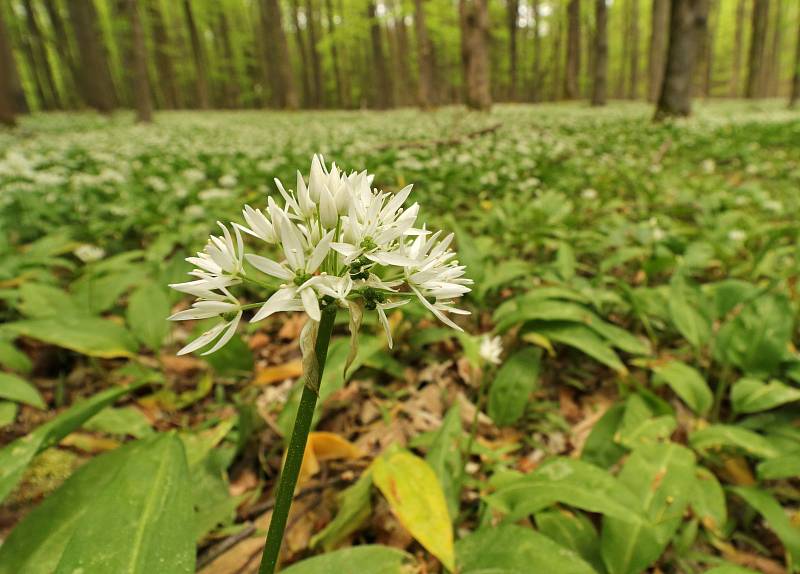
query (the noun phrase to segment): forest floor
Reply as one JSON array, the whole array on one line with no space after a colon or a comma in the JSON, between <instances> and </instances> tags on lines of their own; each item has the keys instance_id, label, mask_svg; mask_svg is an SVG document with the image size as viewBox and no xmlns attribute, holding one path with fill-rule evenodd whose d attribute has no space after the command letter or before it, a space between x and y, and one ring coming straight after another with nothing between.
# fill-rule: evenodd
<instances>
[{"instance_id":1,"label":"forest floor","mask_svg":"<svg viewBox=\"0 0 800 574\"><path fill-rule=\"evenodd\" d=\"M406 305L389 315L396 345L390 351L378 321L366 318L355 363L343 374L350 339L344 317L337 325L321 390L323 400L289 524L284 559L291 562L350 544L379 544L407 551L420 572L438 572L449 555L419 507L407 509L372 478L372 463L402 447L428 463L437 484L417 483L416 489L441 491L456 536L455 559L464 574L490 565L511 572L530 559L547 569L547 552L503 565L504 556L487 565L466 548L490 544L476 537L507 519L570 550L578 573L698 572L728 563L768 574L786 572L800 562L799 468L800 361L796 326L800 197L800 115L779 102L696 102L694 118L653 125L651 106L618 102L599 110L577 104L499 105L488 115L450 108L432 112L172 112L158 114L154 126L131 126L131 116L45 115L23 118L19 130L0 135L0 374L27 382L33 390L0 393L0 446L27 435L77 402L123 382L143 384L138 390L41 449L0 508L0 538L37 520L36 509L78 468L127 442L177 430L188 455L200 571L225 574L256 571L286 437L292 424L301 368L298 340L305 316L294 313L244 327L229 345L214 355L175 357L176 350L204 328L199 324L168 324L164 318L190 301L166 289L192 268L182 260L202 248L216 221L241 221L241 206L264 207L275 176L293 189L296 169L306 174L313 153L346 169L375 172L374 186L393 192L412 182L421 220L456 233L455 246L476 285L464 304L473 314L457 319L465 333L445 329L420 306ZM566 462L578 478L555 481L564 492L548 499L512 494L509 485L553 477L554 462ZM643 534L626 531L614 509L627 499L652 521ZM479 353L484 334L502 338L502 363L494 366Z\"/></svg>"}]
</instances>

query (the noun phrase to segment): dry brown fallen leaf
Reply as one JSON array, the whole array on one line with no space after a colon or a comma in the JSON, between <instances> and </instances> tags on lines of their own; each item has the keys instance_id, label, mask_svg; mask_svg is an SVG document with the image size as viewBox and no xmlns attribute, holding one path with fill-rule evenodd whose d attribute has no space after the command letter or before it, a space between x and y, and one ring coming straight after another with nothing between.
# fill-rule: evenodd
<instances>
[{"instance_id":1,"label":"dry brown fallen leaf","mask_svg":"<svg viewBox=\"0 0 800 574\"><path fill-rule=\"evenodd\" d=\"M295 379L301 376L303 371L301 359L297 359L280 365L269 366L258 371L252 381L252 385L262 386L290 379Z\"/></svg>"}]
</instances>

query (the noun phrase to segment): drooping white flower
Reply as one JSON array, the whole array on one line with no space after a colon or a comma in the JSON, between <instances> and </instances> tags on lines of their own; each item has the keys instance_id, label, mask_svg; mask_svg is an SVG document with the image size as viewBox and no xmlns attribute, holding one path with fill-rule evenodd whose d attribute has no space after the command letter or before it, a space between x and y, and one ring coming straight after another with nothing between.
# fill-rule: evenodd
<instances>
[{"instance_id":1,"label":"drooping white flower","mask_svg":"<svg viewBox=\"0 0 800 574\"><path fill-rule=\"evenodd\" d=\"M501 362L501 357L503 350L502 341L500 336L491 337L489 334L484 334L481 339L479 350L479 353L482 359L487 362L498 366Z\"/></svg>"}]
</instances>

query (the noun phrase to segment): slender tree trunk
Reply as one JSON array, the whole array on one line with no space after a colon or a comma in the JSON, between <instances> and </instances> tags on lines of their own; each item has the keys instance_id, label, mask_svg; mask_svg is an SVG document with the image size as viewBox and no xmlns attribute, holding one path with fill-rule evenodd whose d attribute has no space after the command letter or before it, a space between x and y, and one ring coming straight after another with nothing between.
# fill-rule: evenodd
<instances>
[{"instance_id":1,"label":"slender tree trunk","mask_svg":"<svg viewBox=\"0 0 800 574\"><path fill-rule=\"evenodd\" d=\"M466 91L466 103L469 108L480 110L486 110L490 109L492 102L490 89L491 83L489 63L489 52L488 48L489 32L488 0L460 0L459 5L462 39L463 55L466 59L464 63L466 71L465 79Z\"/></svg>"},{"instance_id":2,"label":"slender tree trunk","mask_svg":"<svg viewBox=\"0 0 800 574\"><path fill-rule=\"evenodd\" d=\"M578 78L580 71L580 0L570 0L567 13L568 26L567 31L567 44L565 77L564 92L566 99L574 99L578 97Z\"/></svg>"},{"instance_id":3,"label":"slender tree trunk","mask_svg":"<svg viewBox=\"0 0 800 574\"><path fill-rule=\"evenodd\" d=\"M606 0L595 0L595 30L594 43L595 47L591 104L594 106L602 106L606 104L608 53L607 22L607 11Z\"/></svg>"},{"instance_id":4,"label":"slender tree trunk","mask_svg":"<svg viewBox=\"0 0 800 574\"><path fill-rule=\"evenodd\" d=\"M781 66L783 5L781 0L775 0L774 21L772 35L772 43L768 63L768 70L766 75L767 85L766 84L767 95L774 97L779 95Z\"/></svg>"},{"instance_id":5,"label":"slender tree trunk","mask_svg":"<svg viewBox=\"0 0 800 574\"><path fill-rule=\"evenodd\" d=\"M655 102L659 95L665 67L666 39L666 33L669 22L669 0L653 0L651 19L651 34L650 38L648 70L649 74L648 83L648 101Z\"/></svg>"},{"instance_id":6,"label":"slender tree trunk","mask_svg":"<svg viewBox=\"0 0 800 574\"><path fill-rule=\"evenodd\" d=\"M309 58L303 36L300 24L299 11L297 0L291 0L290 4L295 30L295 40L301 64L300 69L302 84L302 93L303 104L306 108L313 103L310 75L309 77L310 67L308 63ZM278 0L268 0L277 4Z\"/></svg>"},{"instance_id":7,"label":"slender tree trunk","mask_svg":"<svg viewBox=\"0 0 800 574\"><path fill-rule=\"evenodd\" d=\"M312 69L313 104L315 108L323 106L324 90L321 61L318 48L319 34L316 11L313 0L306 0L306 24L308 31L308 35L309 51Z\"/></svg>"},{"instance_id":8,"label":"slender tree trunk","mask_svg":"<svg viewBox=\"0 0 800 574\"><path fill-rule=\"evenodd\" d=\"M16 65L13 54L9 35L6 27L2 8L0 11L0 125L3 125L12 127L16 125L15 114L16 110L14 88L14 79L17 75Z\"/></svg>"},{"instance_id":9,"label":"slender tree trunk","mask_svg":"<svg viewBox=\"0 0 800 574\"><path fill-rule=\"evenodd\" d=\"M109 53L109 76L114 80L112 71L119 75L119 81L115 83L115 88L118 99L117 103L123 107L134 108L133 94L130 93L135 81L133 77L133 70L130 65L133 61L133 52L131 26L130 27L128 0L114 0L111 4L112 13L111 18L111 29L117 48L121 65L115 65L110 59L111 55Z\"/></svg>"},{"instance_id":10,"label":"slender tree trunk","mask_svg":"<svg viewBox=\"0 0 800 574\"><path fill-rule=\"evenodd\" d=\"M54 0L44 0L44 6L54 35L58 58L62 68L67 71L61 75L64 83L64 103L70 107L77 107L81 99L80 88L80 74L69 41L64 21Z\"/></svg>"},{"instance_id":11,"label":"slender tree trunk","mask_svg":"<svg viewBox=\"0 0 800 574\"><path fill-rule=\"evenodd\" d=\"M617 81L615 93L617 98L622 99L625 95L625 89L627 77L627 70L630 60L630 14L628 8L628 3L631 0L626 0L625 4L620 0L622 15L622 46L619 73L617 77Z\"/></svg>"},{"instance_id":12,"label":"slender tree trunk","mask_svg":"<svg viewBox=\"0 0 800 574\"><path fill-rule=\"evenodd\" d=\"M174 109L180 107L180 98L175 79L175 75L170 54L170 40L164 23L159 0L148 0L146 4L148 13L148 17L151 27L155 53L155 61L158 78L158 84L163 100L163 106L168 109Z\"/></svg>"},{"instance_id":13,"label":"slender tree trunk","mask_svg":"<svg viewBox=\"0 0 800 574\"><path fill-rule=\"evenodd\" d=\"M24 0L22 4L25 12L28 31L30 35L29 40L31 44L32 52L35 62L35 67L30 71L39 76L44 90L45 99L44 104L47 109L57 109L63 107L49 59L44 39L33 4L31 0Z\"/></svg>"},{"instance_id":14,"label":"slender tree trunk","mask_svg":"<svg viewBox=\"0 0 800 574\"><path fill-rule=\"evenodd\" d=\"M266 40L263 44L264 52L262 56L266 61L270 77L267 82L271 89L273 105L279 108L290 109L297 109L299 105L298 96L295 86L289 55L288 42L282 24L282 16L279 0L261 0L261 27ZM302 49L303 45L298 29L297 37L303 60L303 66L305 67L305 53ZM303 74L304 95L307 95L307 83Z\"/></svg>"},{"instance_id":15,"label":"slender tree trunk","mask_svg":"<svg viewBox=\"0 0 800 574\"><path fill-rule=\"evenodd\" d=\"M347 107L344 86L344 81L340 67L339 56L335 31L335 22L333 6L331 0L326 0L326 10L330 41L330 45L331 59L334 75L336 91L336 104L342 107Z\"/></svg>"},{"instance_id":16,"label":"slender tree trunk","mask_svg":"<svg viewBox=\"0 0 800 574\"><path fill-rule=\"evenodd\" d=\"M630 47L630 63L629 70L630 76L628 90L628 98L632 100L638 98L639 72L639 0L630 0L630 19L629 23Z\"/></svg>"},{"instance_id":17,"label":"slender tree trunk","mask_svg":"<svg viewBox=\"0 0 800 574\"><path fill-rule=\"evenodd\" d=\"M715 0L710 0L708 29L703 48L703 70L704 74L703 79L703 94L705 98L710 98L712 93L713 85L713 78L716 34L720 19L720 7Z\"/></svg>"},{"instance_id":18,"label":"slender tree trunk","mask_svg":"<svg viewBox=\"0 0 800 574\"><path fill-rule=\"evenodd\" d=\"M541 32L539 4L539 0L533 0L531 5L533 20L534 45L533 48L533 68L532 91L532 101L536 102L540 101L542 84L541 59L542 46L541 41Z\"/></svg>"},{"instance_id":19,"label":"slender tree trunk","mask_svg":"<svg viewBox=\"0 0 800 574\"><path fill-rule=\"evenodd\" d=\"M152 122L152 104L147 64L147 55L144 34L141 22L137 0L127 0L128 14L131 30L133 65L133 96L138 122L148 123Z\"/></svg>"},{"instance_id":20,"label":"slender tree trunk","mask_svg":"<svg viewBox=\"0 0 800 574\"><path fill-rule=\"evenodd\" d=\"M753 0L753 9L748 73L746 91L746 97L751 99L763 97L765 93L766 41L770 0Z\"/></svg>"},{"instance_id":21,"label":"slender tree trunk","mask_svg":"<svg viewBox=\"0 0 800 574\"><path fill-rule=\"evenodd\" d=\"M744 43L744 28L746 4L746 0L738 0L735 19L732 72L730 81L729 94L732 97L738 97L741 89L741 80L742 58Z\"/></svg>"},{"instance_id":22,"label":"slender tree trunk","mask_svg":"<svg viewBox=\"0 0 800 574\"><path fill-rule=\"evenodd\" d=\"M110 113L114 106L115 98L106 55L99 26L98 16L93 2L88 2L84 0L68 0L70 18L77 42L78 50L80 57L80 67L82 91L85 101L92 107L103 113Z\"/></svg>"},{"instance_id":23,"label":"slender tree trunk","mask_svg":"<svg viewBox=\"0 0 800 574\"><path fill-rule=\"evenodd\" d=\"M392 107L393 103L393 84L392 79L389 73L386 58L384 51L380 23L376 15L376 6L374 0L368 0L367 11L367 17L370 24L370 33L372 52L372 68L374 73L371 84L373 95L373 107L380 109L386 109Z\"/></svg>"},{"instance_id":24,"label":"slender tree trunk","mask_svg":"<svg viewBox=\"0 0 800 574\"><path fill-rule=\"evenodd\" d=\"M561 99L563 86L561 73L562 51L562 38L563 20L558 6L555 6L553 14L555 21L555 29L552 35L553 40L552 55L552 88L551 99L554 101Z\"/></svg>"},{"instance_id":25,"label":"slender tree trunk","mask_svg":"<svg viewBox=\"0 0 800 574\"><path fill-rule=\"evenodd\" d=\"M416 90L410 67L410 60L409 56L410 52L407 28L405 21L404 7L402 1L396 1L394 6L397 16L395 20L395 27L398 61L398 69L401 89L400 92L400 103L406 105L413 102L413 94Z\"/></svg>"},{"instance_id":26,"label":"slender tree trunk","mask_svg":"<svg viewBox=\"0 0 800 574\"><path fill-rule=\"evenodd\" d=\"M691 111L691 88L696 57L698 40L706 33L708 9L707 0L671 0L669 34L669 40L665 73L655 115L657 121L670 116L688 116Z\"/></svg>"},{"instance_id":27,"label":"slender tree trunk","mask_svg":"<svg viewBox=\"0 0 800 574\"><path fill-rule=\"evenodd\" d=\"M515 100L517 96L518 70L518 44L517 40L518 32L519 6L519 0L507 0L507 20L509 36L509 60L510 64L509 71L509 90L508 95L510 100Z\"/></svg>"},{"instance_id":28,"label":"slender tree trunk","mask_svg":"<svg viewBox=\"0 0 800 574\"><path fill-rule=\"evenodd\" d=\"M227 107L234 109L239 108L240 90L240 79L237 75L233 45L231 39L229 22L224 8L219 11L218 18L218 25L223 63L224 79L223 85L224 99Z\"/></svg>"},{"instance_id":29,"label":"slender tree trunk","mask_svg":"<svg viewBox=\"0 0 800 574\"><path fill-rule=\"evenodd\" d=\"M419 106L423 109L428 109L436 103L436 91L434 83L434 68L432 47L428 32L424 7L423 0L414 0L414 5L415 9L414 16L417 55L419 68L419 78L418 101Z\"/></svg>"},{"instance_id":30,"label":"slender tree trunk","mask_svg":"<svg viewBox=\"0 0 800 574\"><path fill-rule=\"evenodd\" d=\"M789 106L791 108L795 108L800 100L800 18L798 24L798 29L794 69L791 93L790 97Z\"/></svg>"},{"instance_id":31,"label":"slender tree trunk","mask_svg":"<svg viewBox=\"0 0 800 574\"><path fill-rule=\"evenodd\" d=\"M208 109L210 105L209 87L206 67L207 61L203 41L199 34L191 4L191 0L184 0L183 4L184 14L189 33L195 70L195 80L196 102L197 107L201 109Z\"/></svg>"}]
</instances>

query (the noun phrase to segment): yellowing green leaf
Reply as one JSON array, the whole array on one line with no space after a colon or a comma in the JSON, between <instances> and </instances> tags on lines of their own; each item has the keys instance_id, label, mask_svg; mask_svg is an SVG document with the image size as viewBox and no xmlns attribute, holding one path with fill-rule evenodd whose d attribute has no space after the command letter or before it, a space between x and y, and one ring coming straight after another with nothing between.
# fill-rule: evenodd
<instances>
[{"instance_id":1,"label":"yellowing green leaf","mask_svg":"<svg viewBox=\"0 0 800 574\"><path fill-rule=\"evenodd\" d=\"M136 341L125 328L110 321L94 317L82 316L61 316L57 317L9 323L3 326L3 330L62 347L87 355L104 358L127 357L133 356L137 349Z\"/></svg>"},{"instance_id":2,"label":"yellowing green leaf","mask_svg":"<svg viewBox=\"0 0 800 574\"><path fill-rule=\"evenodd\" d=\"M444 494L434 472L427 462L407 451L398 450L384 455L375 460L373 468L373 480L387 500L396 517L418 542L441 561L450 571L454 570L455 559L452 526Z\"/></svg>"}]
</instances>

